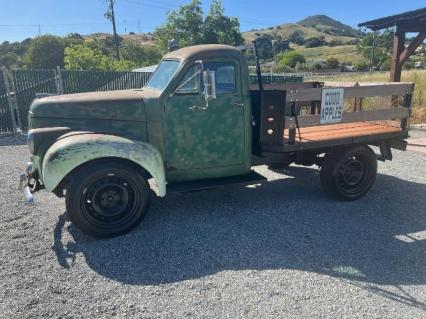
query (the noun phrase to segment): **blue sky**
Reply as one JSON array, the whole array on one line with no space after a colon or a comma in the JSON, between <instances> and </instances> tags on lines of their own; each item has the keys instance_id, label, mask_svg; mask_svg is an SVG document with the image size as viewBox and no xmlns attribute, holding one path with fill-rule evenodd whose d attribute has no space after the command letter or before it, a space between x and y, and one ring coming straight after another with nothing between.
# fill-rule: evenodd
<instances>
[{"instance_id":1,"label":"blue sky","mask_svg":"<svg viewBox=\"0 0 426 319\"><path fill-rule=\"evenodd\" d=\"M355 27L360 22L376 18L416 9L426 6L426 0L359 0L355 1L339 0L324 0L320 1L310 0L223 0L227 15L239 17L241 24L241 30L245 31L256 28L257 29L284 23L296 22L307 16L317 14L324 14ZM110 32L111 28L103 16L106 7L105 0L0 0L0 42L22 40L28 37L36 36L39 32L39 26L42 34L48 34L62 35L73 32L88 34L96 32ZM166 19L167 11L175 9L181 4L187 4L190 0L116 0L116 13L119 33L133 31L138 33L139 23L142 32L152 31ZM211 0L203 0L204 11L207 13Z\"/></svg>"}]
</instances>

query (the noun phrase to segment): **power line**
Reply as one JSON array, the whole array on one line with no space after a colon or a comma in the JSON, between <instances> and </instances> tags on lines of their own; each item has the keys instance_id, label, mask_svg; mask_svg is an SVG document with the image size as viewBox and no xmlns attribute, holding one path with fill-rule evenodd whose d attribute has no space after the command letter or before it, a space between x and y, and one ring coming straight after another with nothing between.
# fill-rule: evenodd
<instances>
[{"instance_id":1,"label":"power line","mask_svg":"<svg viewBox=\"0 0 426 319\"><path fill-rule=\"evenodd\" d=\"M59 23L57 24L0 24L0 27L36 27L40 26L41 27L68 26L78 26L97 25L109 25L109 23Z\"/></svg>"}]
</instances>

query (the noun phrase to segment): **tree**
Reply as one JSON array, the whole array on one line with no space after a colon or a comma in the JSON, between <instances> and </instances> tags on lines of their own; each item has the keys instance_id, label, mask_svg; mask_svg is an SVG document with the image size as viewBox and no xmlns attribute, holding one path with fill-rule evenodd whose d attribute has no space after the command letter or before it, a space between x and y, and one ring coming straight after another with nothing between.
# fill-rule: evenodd
<instances>
[{"instance_id":1,"label":"tree","mask_svg":"<svg viewBox=\"0 0 426 319\"><path fill-rule=\"evenodd\" d=\"M289 42L280 36L273 37L269 34L264 34L257 38L256 39L257 47L260 58L267 60L273 59L278 54L289 49Z\"/></svg>"},{"instance_id":2,"label":"tree","mask_svg":"<svg viewBox=\"0 0 426 319\"><path fill-rule=\"evenodd\" d=\"M374 34L375 33L369 33L364 36L359 44L358 43L357 50L366 60L371 61L373 54L373 43L375 43L374 48L374 62L373 66L380 69L385 61L391 58L392 52L393 42L393 38L394 32L390 30L386 30L381 34L376 36L376 40Z\"/></svg>"},{"instance_id":3,"label":"tree","mask_svg":"<svg viewBox=\"0 0 426 319\"><path fill-rule=\"evenodd\" d=\"M305 63L306 61L305 57L301 54L296 51L292 50L289 50L282 53L277 56L277 61L278 65L284 65L293 68L298 64L296 63Z\"/></svg>"},{"instance_id":4,"label":"tree","mask_svg":"<svg viewBox=\"0 0 426 319\"><path fill-rule=\"evenodd\" d=\"M134 62L138 66L147 66L151 65L156 64L161 60L162 55L160 51L157 47L143 46L135 41L126 39L123 42L120 48L120 52L123 59Z\"/></svg>"},{"instance_id":5,"label":"tree","mask_svg":"<svg viewBox=\"0 0 426 319\"><path fill-rule=\"evenodd\" d=\"M339 67L339 63L340 64L338 59L336 58L330 57L326 60L326 65L324 66L328 69L337 69Z\"/></svg>"},{"instance_id":6,"label":"tree","mask_svg":"<svg viewBox=\"0 0 426 319\"><path fill-rule=\"evenodd\" d=\"M203 33L203 43L216 43L232 45L240 45L244 42L242 36L240 32L240 25L238 19L236 18L225 16L223 7L222 0L213 0L210 9L209 13L205 19L203 25L202 29Z\"/></svg>"},{"instance_id":7,"label":"tree","mask_svg":"<svg viewBox=\"0 0 426 319\"><path fill-rule=\"evenodd\" d=\"M71 33L62 38L64 39L65 47L71 46L72 45L83 44L85 40L84 39L79 33Z\"/></svg>"},{"instance_id":8,"label":"tree","mask_svg":"<svg viewBox=\"0 0 426 319\"><path fill-rule=\"evenodd\" d=\"M328 43L328 46L332 47L341 46L343 45L343 42L341 40L333 39Z\"/></svg>"},{"instance_id":9,"label":"tree","mask_svg":"<svg viewBox=\"0 0 426 319\"><path fill-rule=\"evenodd\" d=\"M296 30L290 35L288 40L292 43L299 45L304 45L305 41L304 39L304 35L302 31Z\"/></svg>"},{"instance_id":10,"label":"tree","mask_svg":"<svg viewBox=\"0 0 426 319\"><path fill-rule=\"evenodd\" d=\"M5 66L8 68L15 68L22 67L22 57L26 52L32 40L28 38L20 42L12 42L5 41L0 44L0 66Z\"/></svg>"},{"instance_id":11,"label":"tree","mask_svg":"<svg viewBox=\"0 0 426 319\"><path fill-rule=\"evenodd\" d=\"M324 39L321 39L317 37L313 37L308 39L305 41L305 46L306 48L310 48L319 47L325 45L326 43Z\"/></svg>"},{"instance_id":12,"label":"tree","mask_svg":"<svg viewBox=\"0 0 426 319\"><path fill-rule=\"evenodd\" d=\"M166 23L156 29L155 34L159 42L160 46L163 50L167 50L168 41L175 38L179 43L180 46L188 46L202 43L203 13L200 0L192 0L189 4L180 6L179 11L171 11L168 15Z\"/></svg>"},{"instance_id":13,"label":"tree","mask_svg":"<svg viewBox=\"0 0 426 319\"><path fill-rule=\"evenodd\" d=\"M274 57L273 50L273 45L272 43L273 39L271 35L267 34L263 34L263 35L257 38L256 39L256 43L259 57L262 59L267 60L271 59Z\"/></svg>"},{"instance_id":14,"label":"tree","mask_svg":"<svg viewBox=\"0 0 426 319\"><path fill-rule=\"evenodd\" d=\"M87 41L87 43L91 48L99 50L105 55L110 56L116 56L115 47L115 39L112 35L108 35L103 38L97 38ZM117 40L120 47L124 39L119 36L117 36Z\"/></svg>"},{"instance_id":15,"label":"tree","mask_svg":"<svg viewBox=\"0 0 426 319\"><path fill-rule=\"evenodd\" d=\"M137 66L133 61L123 60L118 61L112 58L103 54L100 50L94 49L89 46L82 44L78 45L73 45L65 49L65 68L72 70L102 70L125 71L129 70Z\"/></svg>"},{"instance_id":16,"label":"tree","mask_svg":"<svg viewBox=\"0 0 426 319\"><path fill-rule=\"evenodd\" d=\"M229 17L225 15L221 0L213 0L208 15L203 20L203 12L200 0L192 0L189 4L181 6L177 11L173 11L168 14L167 22L156 29L155 34L162 49L167 50L168 41L174 39L178 41L181 47L200 44L216 43L232 45L239 45L243 43L243 39L239 29L240 26L238 18Z\"/></svg>"},{"instance_id":17,"label":"tree","mask_svg":"<svg viewBox=\"0 0 426 319\"><path fill-rule=\"evenodd\" d=\"M282 52L290 49L290 45L289 41L282 38L281 36L277 35L272 41L273 49L273 53L274 57Z\"/></svg>"},{"instance_id":18,"label":"tree","mask_svg":"<svg viewBox=\"0 0 426 319\"><path fill-rule=\"evenodd\" d=\"M19 58L17 54L13 52L7 52L9 53L1 54L0 57L0 66L5 66L8 68L15 68L19 66Z\"/></svg>"},{"instance_id":19,"label":"tree","mask_svg":"<svg viewBox=\"0 0 426 319\"><path fill-rule=\"evenodd\" d=\"M64 43L62 39L58 37L50 35L44 35L35 38L31 42L29 46L28 51L25 56L25 65L29 68L39 68L41 69L54 68L57 66L64 67Z\"/></svg>"}]
</instances>

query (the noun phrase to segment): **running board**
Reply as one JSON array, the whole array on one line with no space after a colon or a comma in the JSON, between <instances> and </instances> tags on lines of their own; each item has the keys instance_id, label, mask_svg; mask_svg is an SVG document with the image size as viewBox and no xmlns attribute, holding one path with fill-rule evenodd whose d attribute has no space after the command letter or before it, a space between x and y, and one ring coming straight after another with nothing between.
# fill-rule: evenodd
<instances>
[{"instance_id":1,"label":"running board","mask_svg":"<svg viewBox=\"0 0 426 319\"><path fill-rule=\"evenodd\" d=\"M167 185L167 192L193 192L206 190L225 186L230 185L246 185L257 184L267 182L267 178L259 174L252 170L249 174L237 176L228 177L213 179L208 179L193 181L175 183Z\"/></svg>"}]
</instances>

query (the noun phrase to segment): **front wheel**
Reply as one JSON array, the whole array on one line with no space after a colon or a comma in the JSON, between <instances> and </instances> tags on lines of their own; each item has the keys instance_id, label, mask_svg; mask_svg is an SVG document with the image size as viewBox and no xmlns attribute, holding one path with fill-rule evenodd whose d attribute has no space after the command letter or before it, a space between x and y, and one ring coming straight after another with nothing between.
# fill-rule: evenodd
<instances>
[{"instance_id":1,"label":"front wheel","mask_svg":"<svg viewBox=\"0 0 426 319\"><path fill-rule=\"evenodd\" d=\"M353 201L365 195L371 188L375 181L377 173L377 159L375 153L367 146L362 145L335 151L326 155L322 164L320 175L322 185L326 192L338 199L346 201Z\"/></svg>"},{"instance_id":2,"label":"front wheel","mask_svg":"<svg viewBox=\"0 0 426 319\"><path fill-rule=\"evenodd\" d=\"M84 166L74 173L66 194L66 207L71 221L81 230L85 233L97 237L105 238L117 236L128 232L139 224L148 212L150 201L150 191L149 184L135 168L119 163L109 162L99 162Z\"/></svg>"}]
</instances>

